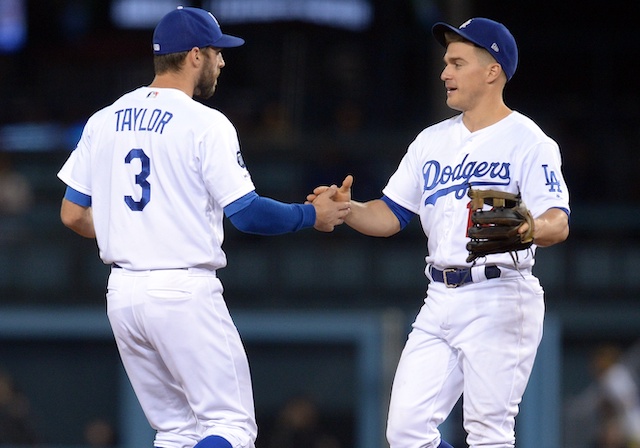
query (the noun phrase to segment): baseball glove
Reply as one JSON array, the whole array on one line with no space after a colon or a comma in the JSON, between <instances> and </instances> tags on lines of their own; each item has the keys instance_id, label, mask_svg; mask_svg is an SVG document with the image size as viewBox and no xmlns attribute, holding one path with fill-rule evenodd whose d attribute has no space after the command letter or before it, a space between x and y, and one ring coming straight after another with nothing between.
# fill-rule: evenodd
<instances>
[{"instance_id":1,"label":"baseball glove","mask_svg":"<svg viewBox=\"0 0 640 448\"><path fill-rule=\"evenodd\" d=\"M533 242L534 224L533 217L521 199L520 194L516 194L494 190L477 190L469 187L468 195L471 199L471 222L467 232L470 239L466 247L469 252L466 262L470 262L490 254L503 253L511 253L529 248ZM518 230L523 223L528 223L529 227L525 233L519 235ZM490 206L491 210L483 210L485 204Z\"/></svg>"}]
</instances>

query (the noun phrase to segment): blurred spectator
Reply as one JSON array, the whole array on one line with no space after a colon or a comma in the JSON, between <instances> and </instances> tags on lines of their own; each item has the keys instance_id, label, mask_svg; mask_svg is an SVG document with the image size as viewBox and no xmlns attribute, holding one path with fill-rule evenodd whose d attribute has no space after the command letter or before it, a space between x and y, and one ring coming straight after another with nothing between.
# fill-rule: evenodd
<instances>
[{"instance_id":1,"label":"blurred spectator","mask_svg":"<svg viewBox=\"0 0 640 448\"><path fill-rule=\"evenodd\" d=\"M282 102L273 101L266 104L261 112L258 133L262 139L270 143L285 143L291 141L294 132L293 125L289 111Z\"/></svg>"},{"instance_id":2,"label":"blurred spectator","mask_svg":"<svg viewBox=\"0 0 640 448\"><path fill-rule=\"evenodd\" d=\"M638 384L638 378L640 363L640 344L637 343L624 353L620 353L616 347L602 347L596 357L605 360L596 372L602 397L600 410L604 424L600 436L602 448L621 448L640 447L640 394Z\"/></svg>"},{"instance_id":3,"label":"blurred spectator","mask_svg":"<svg viewBox=\"0 0 640 448\"><path fill-rule=\"evenodd\" d=\"M363 131L364 115L363 110L357 102L346 100L338 105L334 112L334 120L335 126L340 133L345 134L356 134Z\"/></svg>"},{"instance_id":4,"label":"blurred spectator","mask_svg":"<svg viewBox=\"0 0 640 448\"><path fill-rule=\"evenodd\" d=\"M115 431L112 425L105 419L101 418L98 418L91 421L86 425L84 433L85 441L89 447L96 448L102 448L113 447L117 445Z\"/></svg>"},{"instance_id":5,"label":"blurred spectator","mask_svg":"<svg viewBox=\"0 0 640 448\"><path fill-rule=\"evenodd\" d=\"M0 150L0 244L22 241L27 238L26 231L27 228L21 218L22 215L29 210L33 202L33 194L31 185L27 179L20 173L13 169L12 162L9 154Z\"/></svg>"},{"instance_id":6,"label":"blurred spectator","mask_svg":"<svg viewBox=\"0 0 640 448\"><path fill-rule=\"evenodd\" d=\"M296 396L287 401L280 412L269 441L268 448L340 448L340 444L336 437L325 431L322 427L318 408L312 400L305 396Z\"/></svg>"},{"instance_id":7,"label":"blurred spectator","mask_svg":"<svg viewBox=\"0 0 640 448\"><path fill-rule=\"evenodd\" d=\"M20 173L13 169L12 162L9 154L0 150L0 215L13 215L22 213L29 209L33 201L33 195L31 186L27 179Z\"/></svg>"},{"instance_id":8,"label":"blurred spectator","mask_svg":"<svg viewBox=\"0 0 640 448\"><path fill-rule=\"evenodd\" d=\"M32 445L37 443L37 439L30 420L29 411L29 404L28 400L22 393L18 391L12 378L9 374L0 370L0 445Z\"/></svg>"},{"instance_id":9,"label":"blurred spectator","mask_svg":"<svg viewBox=\"0 0 640 448\"><path fill-rule=\"evenodd\" d=\"M566 448L581 448L586 446L596 448L640 448L640 390L639 386L640 362L640 341L624 352L617 346L608 344L600 346L595 350L592 360L593 383L579 395L570 401L566 414L567 423Z\"/></svg>"}]
</instances>

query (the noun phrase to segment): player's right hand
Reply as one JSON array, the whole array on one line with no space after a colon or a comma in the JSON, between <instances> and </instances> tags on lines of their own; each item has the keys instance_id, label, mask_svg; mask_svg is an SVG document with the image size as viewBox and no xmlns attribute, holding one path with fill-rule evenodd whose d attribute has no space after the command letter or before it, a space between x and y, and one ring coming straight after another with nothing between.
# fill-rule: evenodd
<instances>
[{"instance_id":1,"label":"player's right hand","mask_svg":"<svg viewBox=\"0 0 640 448\"><path fill-rule=\"evenodd\" d=\"M336 193L333 197L333 201L344 202L349 202L351 199L351 188L353 184L353 175L347 175L343 181L341 187L337 189ZM314 192L308 195L305 203L312 203L317 197L317 196L326 191L331 187L328 186L318 186L312 191Z\"/></svg>"},{"instance_id":2,"label":"player's right hand","mask_svg":"<svg viewBox=\"0 0 640 448\"><path fill-rule=\"evenodd\" d=\"M335 185L328 187L323 187L321 192L315 193L315 198L311 202L315 208L316 212L316 219L314 229L325 232L330 232L334 230L335 226L343 224L346 217L350 212L350 201L339 201L334 197L338 194L339 188Z\"/></svg>"}]
</instances>

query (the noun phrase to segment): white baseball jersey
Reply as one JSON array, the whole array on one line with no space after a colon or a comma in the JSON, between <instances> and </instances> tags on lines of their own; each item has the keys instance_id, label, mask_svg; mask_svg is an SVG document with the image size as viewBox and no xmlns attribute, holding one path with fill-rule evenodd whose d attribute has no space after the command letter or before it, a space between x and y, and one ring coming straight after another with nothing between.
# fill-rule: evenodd
<instances>
[{"instance_id":1,"label":"white baseball jersey","mask_svg":"<svg viewBox=\"0 0 640 448\"><path fill-rule=\"evenodd\" d=\"M510 254L494 254L478 260L478 270L484 264L501 266L500 278L469 283L457 288L449 288L442 282L430 281L425 302L414 322L396 371L390 403L387 435L391 448L411 448L419 446L438 446L441 440L438 427L449 414L463 393L464 428L468 432L467 443L470 447L512 447L515 442L514 424L521 398L525 390L542 334L544 315L544 294L538 280L530 271L534 261L533 254L525 250L518 253L518 270ZM493 189L522 194L523 199L535 218L553 206L569 211L568 194L561 171L560 153L557 144L543 133L533 121L519 113L513 111L509 116L486 128L472 133L464 126L461 114L423 130L411 145L383 191L392 200L420 216L428 247L426 275L430 278L429 264L441 269L469 266L466 246L470 215L468 188Z\"/></svg>"},{"instance_id":2,"label":"white baseball jersey","mask_svg":"<svg viewBox=\"0 0 640 448\"><path fill-rule=\"evenodd\" d=\"M93 218L101 258L106 264L114 263L131 270L165 269L204 266L216 269L226 266L226 257L221 247L223 240L223 207L255 189L254 185L243 163L235 128L223 114L194 100L180 90L142 87L123 96L111 105L99 111L88 120L79 143L57 176L70 187L92 197Z\"/></svg>"},{"instance_id":3,"label":"white baseball jersey","mask_svg":"<svg viewBox=\"0 0 640 448\"><path fill-rule=\"evenodd\" d=\"M518 112L512 112L509 116L487 128L471 133L462 122L462 114L422 130L409 147L397 170L382 192L398 204L419 215L428 243L427 263L442 268L468 266L466 244L469 240L467 234L470 217L469 199L467 195L469 184L478 189L494 189L522 194L522 199L535 218L553 206L569 211L568 193L561 171L561 159L558 145L531 120ZM495 254L479 260L481 264L492 264L514 268L510 254ZM519 268L530 268L535 263L532 255L525 250L518 253Z\"/></svg>"}]
</instances>

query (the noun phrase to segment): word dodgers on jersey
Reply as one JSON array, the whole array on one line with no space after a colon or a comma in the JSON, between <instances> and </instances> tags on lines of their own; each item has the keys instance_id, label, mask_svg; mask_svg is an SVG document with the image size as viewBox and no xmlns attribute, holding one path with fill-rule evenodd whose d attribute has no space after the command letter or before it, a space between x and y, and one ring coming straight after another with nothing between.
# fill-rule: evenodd
<instances>
[{"instance_id":1,"label":"word dodgers on jersey","mask_svg":"<svg viewBox=\"0 0 640 448\"><path fill-rule=\"evenodd\" d=\"M144 108L128 108L115 111L116 119L116 132L127 131L145 131L154 132L162 134L165 126L173 117L172 113L158 109L154 109L147 118L148 109Z\"/></svg>"},{"instance_id":2,"label":"word dodgers on jersey","mask_svg":"<svg viewBox=\"0 0 640 448\"><path fill-rule=\"evenodd\" d=\"M461 162L454 167L447 165L442 168L438 161L434 160L427 161L423 166L424 188L424 192L430 191L435 189L440 185L444 185L450 182L462 180L459 184L438 190L426 198L425 205L430 204L434 204L439 197L455 192L458 199L464 196L472 178L482 178L488 176L492 181L474 182L474 184L481 185L508 185L510 181L510 163L506 162L467 161L469 154L466 154Z\"/></svg>"}]
</instances>

